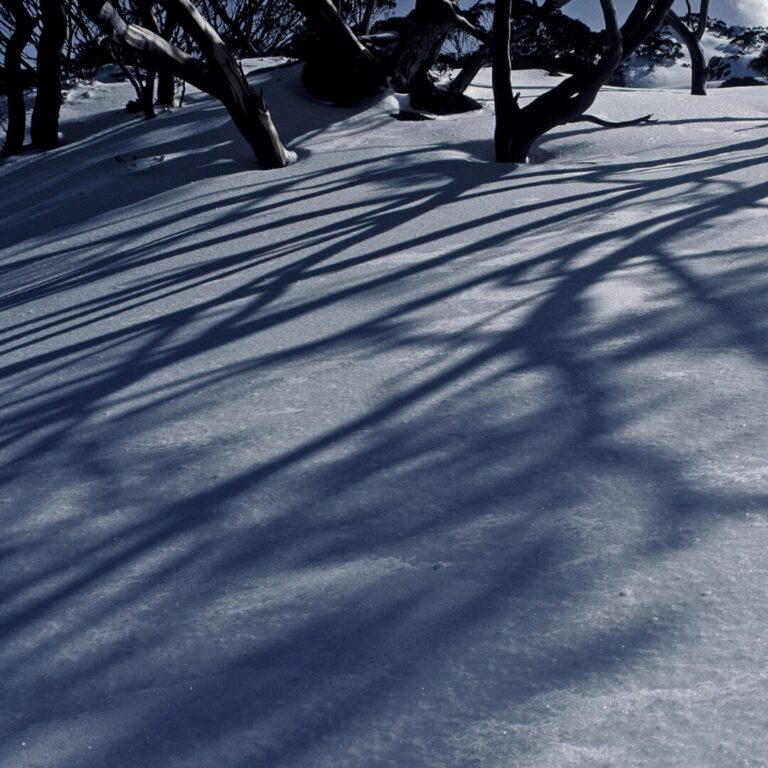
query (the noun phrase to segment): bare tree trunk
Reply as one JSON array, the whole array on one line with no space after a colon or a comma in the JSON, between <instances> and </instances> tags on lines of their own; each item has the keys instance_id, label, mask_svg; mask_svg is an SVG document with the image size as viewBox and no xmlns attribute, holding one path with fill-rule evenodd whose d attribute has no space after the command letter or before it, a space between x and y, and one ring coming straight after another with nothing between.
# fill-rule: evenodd
<instances>
[{"instance_id":1,"label":"bare tree trunk","mask_svg":"<svg viewBox=\"0 0 768 768\"><path fill-rule=\"evenodd\" d=\"M248 53L254 56L258 55L251 42L233 20L220 0L209 0L216 13L224 23L227 29L236 41L242 50L244 56Z\"/></svg>"},{"instance_id":2,"label":"bare tree trunk","mask_svg":"<svg viewBox=\"0 0 768 768\"><path fill-rule=\"evenodd\" d=\"M509 31L511 0L496 0L496 13L500 18L494 17L494 51L493 86L496 110L495 148L497 162L526 163L533 141L556 126L572 120L586 111L593 102L598 92L622 59L622 40L612 0L601 0L607 37L607 48L597 63L586 72L574 74L521 109L511 87L511 63L509 57Z\"/></svg>"},{"instance_id":3,"label":"bare tree trunk","mask_svg":"<svg viewBox=\"0 0 768 768\"><path fill-rule=\"evenodd\" d=\"M66 17L62 0L40 0L42 29L37 49L37 91L31 119L31 140L34 147L42 149L53 148L59 146L59 117L61 105L61 55L66 35Z\"/></svg>"},{"instance_id":4,"label":"bare tree trunk","mask_svg":"<svg viewBox=\"0 0 768 768\"><path fill-rule=\"evenodd\" d=\"M493 62L490 47L485 44L473 52L463 67L450 83L447 89L453 93L465 93L478 74L480 69Z\"/></svg>"},{"instance_id":5,"label":"bare tree trunk","mask_svg":"<svg viewBox=\"0 0 768 768\"><path fill-rule=\"evenodd\" d=\"M430 72L450 32L459 27L486 43L488 34L475 27L461 15L457 4L452 0L417 0L414 10L407 16L408 26L399 41L393 56L392 81L397 90L410 94L412 107L439 114L446 114L470 111L481 108L479 103L465 96L460 88L438 88L431 79Z\"/></svg>"},{"instance_id":6,"label":"bare tree trunk","mask_svg":"<svg viewBox=\"0 0 768 768\"><path fill-rule=\"evenodd\" d=\"M706 30L708 21L709 0L701 0L699 10L697 26L695 32L697 39L701 41Z\"/></svg>"},{"instance_id":7,"label":"bare tree trunk","mask_svg":"<svg viewBox=\"0 0 768 768\"><path fill-rule=\"evenodd\" d=\"M35 20L27 11L22 0L1 0L4 6L14 20L15 27L9 39L5 56L5 72L7 88L8 124L5 141L0 156L5 157L22 152L24 143L26 122L26 112L22 71L22 62L23 52L31 37L35 27Z\"/></svg>"},{"instance_id":8,"label":"bare tree trunk","mask_svg":"<svg viewBox=\"0 0 768 768\"><path fill-rule=\"evenodd\" d=\"M227 110L243 136L252 148L260 166L265 169L285 167L289 161L289 156L280 140L263 99L251 89L237 63L227 51L218 35L188 0L163 0L162 5L175 16L181 26L194 39L205 59L205 63L190 56L145 28L126 23L108 0L80 0L80 5L88 16L106 33L139 56L149 66L172 73L220 100Z\"/></svg>"},{"instance_id":9,"label":"bare tree trunk","mask_svg":"<svg viewBox=\"0 0 768 768\"><path fill-rule=\"evenodd\" d=\"M692 28L671 9L667 15L666 20L688 50L691 63L691 95L706 95L707 71L707 64L700 37L697 30Z\"/></svg>"},{"instance_id":10,"label":"bare tree trunk","mask_svg":"<svg viewBox=\"0 0 768 768\"><path fill-rule=\"evenodd\" d=\"M448 35L455 26L455 12L449 0L416 0L415 8L407 15L408 27L400 38L394 54L394 63L392 67L393 84L397 90L408 92L413 82L424 78L433 64Z\"/></svg>"},{"instance_id":11,"label":"bare tree trunk","mask_svg":"<svg viewBox=\"0 0 768 768\"><path fill-rule=\"evenodd\" d=\"M175 104L175 79L172 72L161 68L158 72L157 93L157 101L158 105L166 109L174 108ZM171 40L176 23L171 13L166 11L166 17L163 29L159 31L160 36L167 41Z\"/></svg>"},{"instance_id":12,"label":"bare tree trunk","mask_svg":"<svg viewBox=\"0 0 768 768\"><path fill-rule=\"evenodd\" d=\"M216 86L214 95L222 101L239 130L251 146L261 167L265 169L284 167L289 163L289 156L281 142L268 110L261 96L250 87L239 65L227 50L218 34L205 20L189 0L160 0L162 6L174 15L180 25L196 43L215 76Z\"/></svg>"},{"instance_id":13,"label":"bare tree trunk","mask_svg":"<svg viewBox=\"0 0 768 768\"><path fill-rule=\"evenodd\" d=\"M318 49L307 58L302 75L304 84L310 94L317 98L341 105L357 103L376 94L384 88L386 81L385 72L380 63L360 41L346 23L330 0L293 0L295 6L305 18L310 29L319 41Z\"/></svg>"},{"instance_id":14,"label":"bare tree trunk","mask_svg":"<svg viewBox=\"0 0 768 768\"><path fill-rule=\"evenodd\" d=\"M360 25L359 34L363 35L367 35L370 31L373 16L376 6L376 0L367 0L362 21Z\"/></svg>"},{"instance_id":15,"label":"bare tree trunk","mask_svg":"<svg viewBox=\"0 0 768 768\"><path fill-rule=\"evenodd\" d=\"M521 108L511 90L508 45L511 0L496 0L496 15L494 19L493 60L493 86L496 103L496 122L495 141L497 161L522 163L526 162L533 142L556 126L573 121L590 107L599 91L619 64L635 50L651 32L658 27L671 7L673 0L637 0L623 27L619 29L613 0L600 0L604 18L607 42L605 50L596 64L586 71L569 77Z\"/></svg>"},{"instance_id":16,"label":"bare tree trunk","mask_svg":"<svg viewBox=\"0 0 768 768\"><path fill-rule=\"evenodd\" d=\"M175 79L171 73L164 70L158 71L157 82L157 104L165 109L169 109L175 107Z\"/></svg>"},{"instance_id":17,"label":"bare tree trunk","mask_svg":"<svg viewBox=\"0 0 768 768\"><path fill-rule=\"evenodd\" d=\"M478 74L481 68L492 64L492 55L490 45L486 42L481 45L471 56L457 76L450 83L448 90L455 93L464 93ZM533 10L534 15L533 19L524 25L510 30L509 35L510 46L514 43L532 35L543 22L556 11L566 5L571 0L545 0L542 6L535 6Z\"/></svg>"},{"instance_id":18,"label":"bare tree trunk","mask_svg":"<svg viewBox=\"0 0 768 768\"><path fill-rule=\"evenodd\" d=\"M511 145L513 127L519 120L520 108L511 83L510 35L511 19L511 0L496 0L493 19L492 40L492 85L496 117L494 134L495 154L497 162L513 161L518 162L513 156ZM526 146L522 163L527 160L528 149Z\"/></svg>"},{"instance_id":19,"label":"bare tree trunk","mask_svg":"<svg viewBox=\"0 0 768 768\"><path fill-rule=\"evenodd\" d=\"M139 101L146 119L152 119L157 116L154 107L154 97L155 85L157 77L157 70L153 66L146 69L146 77L142 88L139 95ZM151 0L140 0L137 4L140 12L142 24L151 32L157 35L160 34L158 23L152 10Z\"/></svg>"},{"instance_id":20,"label":"bare tree trunk","mask_svg":"<svg viewBox=\"0 0 768 768\"><path fill-rule=\"evenodd\" d=\"M407 16L408 27L400 37L390 61L386 63L379 62L348 27L330 0L293 0L295 6L301 11L319 42L318 51L308 58L303 71L303 80L306 88L313 96L339 104L356 103L380 91L389 75L395 88L401 92L410 94L412 107L440 114L463 112L481 108L478 103L462 94L436 87L429 73L449 32L459 27L485 41L488 36L461 15L455 0L417 0L415 9Z\"/></svg>"}]
</instances>

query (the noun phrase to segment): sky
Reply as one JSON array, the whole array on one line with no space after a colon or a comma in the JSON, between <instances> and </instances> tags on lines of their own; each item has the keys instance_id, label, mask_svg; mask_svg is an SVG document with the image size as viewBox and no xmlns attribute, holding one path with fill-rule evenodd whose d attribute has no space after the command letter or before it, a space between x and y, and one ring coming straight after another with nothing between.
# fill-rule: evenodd
<instances>
[{"instance_id":1,"label":"sky","mask_svg":"<svg viewBox=\"0 0 768 768\"><path fill-rule=\"evenodd\" d=\"M732 25L757 26L768 25L768 0L711 0L710 7L710 17L718 18ZM598 0L572 0L565 10L568 14L582 19L591 25L601 25L602 17ZM619 13L626 15L633 4L631 0L614 0ZM681 12L686 12L686 3L677 1L675 8ZM692 0L691 5L693 9L698 9L698 2Z\"/></svg>"},{"instance_id":2,"label":"sky","mask_svg":"<svg viewBox=\"0 0 768 768\"><path fill-rule=\"evenodd\" d=\"M711 0L710 16L721 19L730 24L738 24L746 26L768 26L768 0ZM578 17L593 26L601 26L602 17L598 0L571 0L567 10L570 15ZM627 13L632 4L632 0L614 0L620 14ZM413 7L413 0L400 0L400 7L405 13ZM678 0L679 11L685 12L685 3ZM472 4L472 0L462 0L462 6L467 7ZM694 9L698 6L697 0L692 0L691 4Z\"/></svg>"}]
</instances>

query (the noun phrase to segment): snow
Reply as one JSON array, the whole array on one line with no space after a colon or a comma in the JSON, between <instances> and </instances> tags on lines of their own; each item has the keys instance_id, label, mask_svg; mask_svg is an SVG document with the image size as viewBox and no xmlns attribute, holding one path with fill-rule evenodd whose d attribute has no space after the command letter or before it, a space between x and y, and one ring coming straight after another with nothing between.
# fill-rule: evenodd
<instances>
[{"instance_id":1,"label":"snow","mask_svg":"<svg viewBox=\"0 0 768 768\"><path fill-rule=\"evenodd\" d=\"M766 107L761 88L714 90L704 99L673 89L605 89L591 112L615 121L653 112L659 122L618 131L571 123L543 138L526 167L494 164L489 72L481 73L472 93L487 102L484 112L415 123L391 119L402 105L392 94L350 110L314 103L302 95L296 66L264 70L250 67L297 162L279 171L259 172L220 105L191 90L184 107L147 122L121 112L131 86L97 80L72 90L63 109L64 147L45 154L29 153L0 164L2 283L0 418L2 541L0 764L16 768L178 766L549 768L569 766L768 766L768 633L767 321L768 275L764 256L768 186ZM557 80L533 71L515 74L524 101Z\"/></svg>"}]
</instances>

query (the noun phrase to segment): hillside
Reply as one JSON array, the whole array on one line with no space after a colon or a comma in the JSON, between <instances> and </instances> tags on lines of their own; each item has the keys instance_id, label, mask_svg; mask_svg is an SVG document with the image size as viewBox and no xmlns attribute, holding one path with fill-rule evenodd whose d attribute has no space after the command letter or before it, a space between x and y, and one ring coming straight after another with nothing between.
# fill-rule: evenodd
<instances>
[{"instance_id":1,"label":"hillside","mask_svg":"<svg viewBox=\"0 0 768 768\"><path fill-rule=\"evenodd\" d=\"M614 131L574 123L545 136L526 167L493 164L489 72L482 72L472 94L489 103L484 112L418 123L393 120L400 105L393 94L352 110L311 103L300 90L297 68L250 63L284 139L299 161L280 171L260 172L218 103L191 90L183 107L147 123L120 111L132 89L106 75L69 92L63 114L64 147L46 154L29 153L0 164L0 316L1 586L0 765L16 768L559 768L575 766L721 767L768 765L765 612L768 608L768 264L765 253L768 182L768 97L761 88L732 88L694 99L681 90L605 89L591 112L616 120L654 112L655 124ZM531 71L518 74L524 100L555 80Z\"/></svg>"}]
</instances>

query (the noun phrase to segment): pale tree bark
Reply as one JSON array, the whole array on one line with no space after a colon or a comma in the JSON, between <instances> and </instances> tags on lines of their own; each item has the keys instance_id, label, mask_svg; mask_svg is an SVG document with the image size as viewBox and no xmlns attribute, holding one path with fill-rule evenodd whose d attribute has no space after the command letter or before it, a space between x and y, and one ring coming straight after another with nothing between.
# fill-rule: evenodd
<instances>
[{"instance_id":1,"label":"pale tree bark","mask_svg":"<svg viewBox=\"0 0 768 768\"><path fill-rule=\"evenodd\" d=\"M637 48L647 36L659 26L672 5L673 0L638 0L623 27L619 28L612 0L600 0L605 24L606 48L598 61L589 69L571 76L521 108L511 86L511 63L509 55L511 0L496 0L493 45L493 88L496 107L495 145L497 162L527 163L531 147L537 139L558 125L575 121L590 107L599 91L619 64Z\"/></svg>"},{"instance_id":2,"label":"pale tree bark","mask_svg":"<svg viewBox=\"0 0 768 768\"><path fill-rule=\"evenodd\" d=\"M188 0L163 0L159 3L173 14L176 20L198 45L205 60L196 59L152 32L140 26L126 23L112 3L100 0L80 0L80 6L89 18L114 40L140 57L147 66L171 73L220 100L227 110L240 132L252 148L260 167L265 169L285 167L289 161L289 155L282 144L263 99L248 84L238 64L226 49L218 35Z\"/></svg>"},{"instance_id":3,"label":"pale tree bark","mask_svg":"<svg viewBox=\"0 0 768 768\"><path fill-rule=\"evenodd\" d=\"M157 74L157 104L162 108L169 109L175 107L175 89L176 81L172 72L165 69L160 69ZM166 40L171 40L176 24L171 13L166 10L166 17L163 27L159 32L160 36Z\"/></svg>"},{"instance_id":4,"label":"pale tree bark","mask_svg":"<svg viewBox=\"0 0 768 768\"><path fill-rule=\"evenodd\" d=\"M35 20L25 7L23 0L0 0L13 19L15 26L7 44L5 59L5 70L7 89L8 124L5 141L0 156L5 157L20 153L23 149L26 126L26 112L22 71L23 52L29 41L35 28Z\"/></svg>"}]
</instances>

